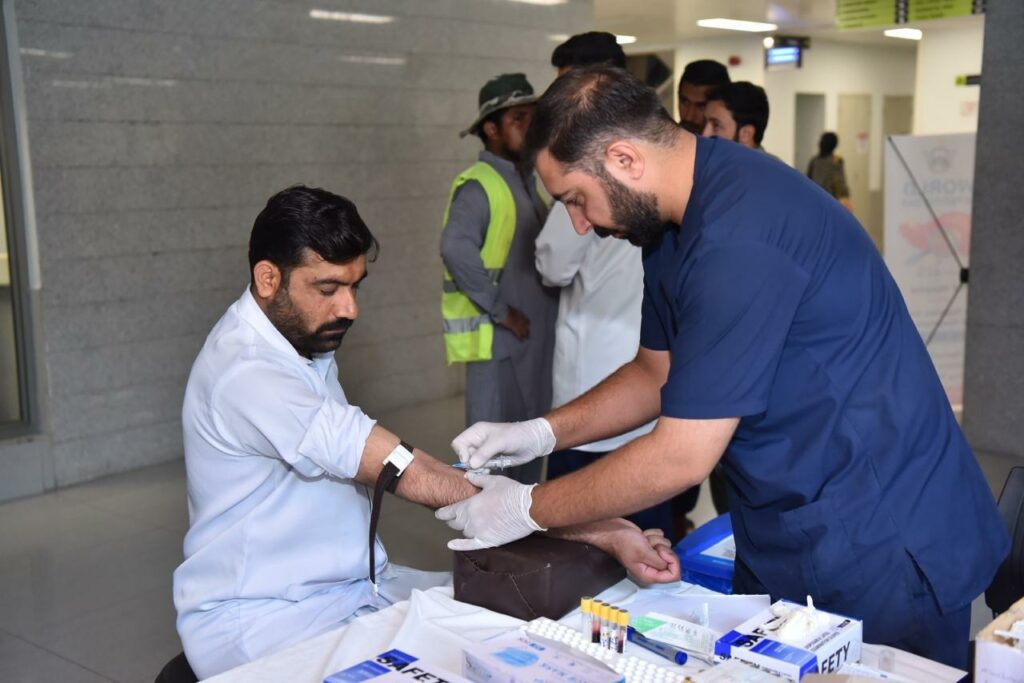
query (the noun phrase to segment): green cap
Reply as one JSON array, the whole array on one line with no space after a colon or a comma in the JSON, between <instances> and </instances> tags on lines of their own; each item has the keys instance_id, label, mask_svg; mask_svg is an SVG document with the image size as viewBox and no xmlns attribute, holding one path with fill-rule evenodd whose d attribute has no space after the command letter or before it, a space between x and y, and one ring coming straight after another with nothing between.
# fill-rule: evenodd
<instances>
[{"instance_id":1,"label":"green cap","mask_svg":"<svg viewBox=\"0 0 1024 683\"><path fill-rule=\"evenodd\" d=\"M490 80L480 89L478 98L479 110L477 117L469 127L460 133L460 137L464 137L470 134L474 134L484 118L497 111L519 105L535 103L538 98L524 73L501 74Z\"/></svg>"}]
</instances>

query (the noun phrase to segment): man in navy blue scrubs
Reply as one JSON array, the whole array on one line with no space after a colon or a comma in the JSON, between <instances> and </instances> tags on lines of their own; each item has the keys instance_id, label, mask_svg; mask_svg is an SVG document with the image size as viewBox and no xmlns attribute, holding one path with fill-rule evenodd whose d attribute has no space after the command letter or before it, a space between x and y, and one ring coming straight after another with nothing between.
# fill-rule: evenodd
<instances>
[{"instance_id":1,"label":"man in navy blue scrubs","mask_svg":"<svg viewBox=\"0 0 1024 683\"><path fill-rule=\"evenodd\" d=\"M865 641L892 645L963 668L966 664L971 601L985 589L1008 550L1008 537L989 489L957 423L929 357L895 284L869 237L849 212L805 177L776 160L723 139L698 138L675 127L653 92L622 70L596 66L561 76L538 103L527 141L547 189L567 206L576 228L628 239L644 247L645 290L640 350L636 358L581 398L537 420L508 424L477 423L452 443L460 458L477 468L499 453L519 462L631 429L658 415L656 428L584 469L534 488L498 476L469 475L484 491L436 513L477 546L506 544L538 527L562 526L631 512L657 503L703 480L720 459L726 473L738 555L735 589L803 602L809 594L821 608L864 619Z\"/></svg>"}]
</instances>

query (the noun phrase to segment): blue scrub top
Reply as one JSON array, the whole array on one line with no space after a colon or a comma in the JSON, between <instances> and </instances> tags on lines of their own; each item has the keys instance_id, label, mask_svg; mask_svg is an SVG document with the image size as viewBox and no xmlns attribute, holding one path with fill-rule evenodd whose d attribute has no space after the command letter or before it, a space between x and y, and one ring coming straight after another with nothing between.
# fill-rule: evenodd
<instances>
[{"instance_id":1,"label":"blue scrub top","mask_svg":"<svg viewBox=\"0 0 1024 683\"><path fill-rule=\"evenodd\" d=\"M850 212L801 174L769 156L725 140L698 138L693 190L681 226L668 230L659 245L644 251L645 284L641 344L648 349L671 351L671 370L661 393L663 416L689 419L742 418L721 462L727 477L738 556L771 595L801 601L809 594L821 605L856 615L872 612L871 603L928 591L944 614L956 611L984 591L1008 550L1008 537L990 490L955 419L935 370L896 285L870 238ZM883 594L871 586L881 580L896 591ZM889 640L884 624L875 624L876 639Z\"/></svg>"}]
</instances>

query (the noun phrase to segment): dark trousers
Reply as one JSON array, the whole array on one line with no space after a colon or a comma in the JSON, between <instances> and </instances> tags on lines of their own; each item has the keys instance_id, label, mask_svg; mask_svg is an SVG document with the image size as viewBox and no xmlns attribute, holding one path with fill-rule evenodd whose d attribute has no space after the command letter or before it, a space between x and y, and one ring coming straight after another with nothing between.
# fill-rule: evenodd
<instances>
[{"instance_id":1,"label":"dark trousers","mask_svg":"<svg viewBox=\"0 0 1024 683\"><path fill-rule=\"evenodd\" d=\"M870 582L863 596L851 597L847 604L833 605L815 603L822 609L864 620L864 642L881 645L887 645L967 671L971 614L971 604L950 613L941 612L929 587L921 576L902 582L900 575L907 558L894 559L891 573ZM769 594L773 601L782 597L801 604L805 600L801 596L776 596L764 586L742 560L736 557L733 585L735 594Z\"/></svg>"},{"instance_id":2,"label":"dark trousers","mask_svg":"<svg viewBox=\"0 0 1024 683\"><path fill-rule=\"evenodd\" d=\"M580 469L604 456L608 452L590 452L571 449L553 452L549 457L547 479L554 479ZM672 532L672 510L671 501L667 501L650 508L625 517L643 529L659 528L669 537Z\"/></svg>"}]
</instances>

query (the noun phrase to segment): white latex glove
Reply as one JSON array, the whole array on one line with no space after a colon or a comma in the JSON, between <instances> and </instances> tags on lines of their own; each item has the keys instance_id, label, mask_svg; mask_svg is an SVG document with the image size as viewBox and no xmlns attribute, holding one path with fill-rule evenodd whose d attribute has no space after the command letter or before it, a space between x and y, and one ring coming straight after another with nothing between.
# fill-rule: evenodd
<instances>
[{"instance_id":1,"label":"white latex glove","mask_svg":"<svg viewBox=\"0 0 1024 683\"><path fill-rule=\"evenodd\" d=\"M530 509L532 502L532 490L537 484L525 485L503 476L474 473L470 472L464 476L482 491L460 502L438 509L435 513L436 518L446 522L449 527L463 532L466 538L451 540L447 546L453 550L474 550L503 545L527 536L535 531L546 531L534 522L530 516Z\"/></svg>"},{"instance_id":2,"label":"white latex glove","mask_svg":"<svg viewBox=\"0 0 1024 683\"><path fill-rule=\"evenodd\" d=\"M543 417L527 421L510 423L477 422L452 440L452 447L461 461L473 469L487 467L488 461L496 458L491 467L508 467L521 465L551 453L555 446L556 440L550 425ZM499 460L495 456L505 456Z\"/></svg>"}]
</instances>

